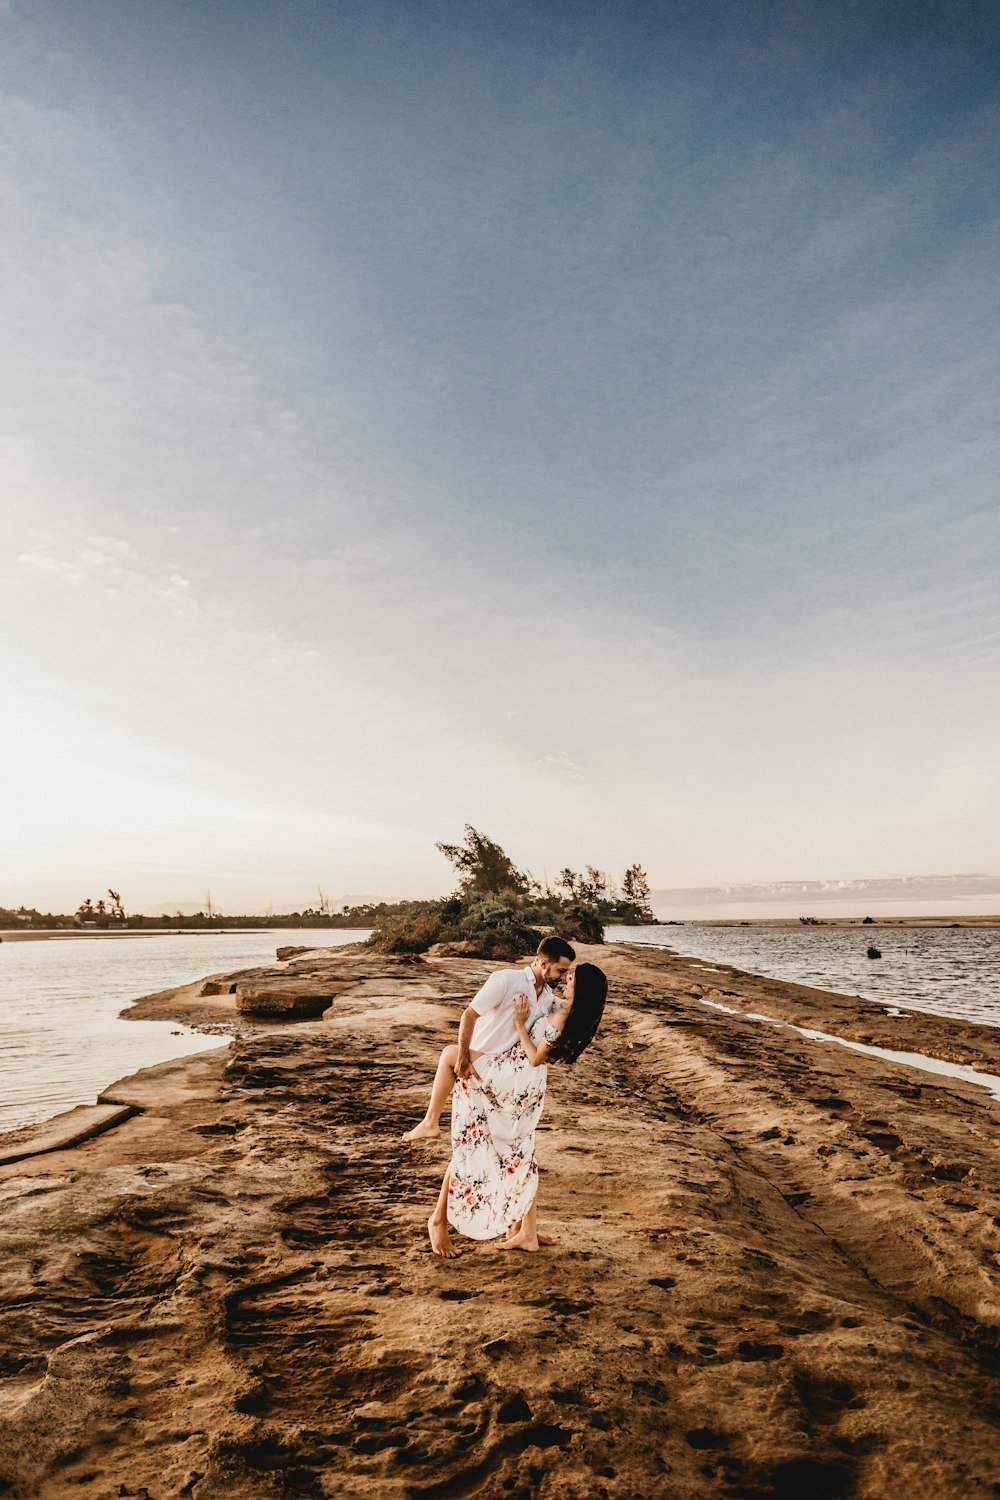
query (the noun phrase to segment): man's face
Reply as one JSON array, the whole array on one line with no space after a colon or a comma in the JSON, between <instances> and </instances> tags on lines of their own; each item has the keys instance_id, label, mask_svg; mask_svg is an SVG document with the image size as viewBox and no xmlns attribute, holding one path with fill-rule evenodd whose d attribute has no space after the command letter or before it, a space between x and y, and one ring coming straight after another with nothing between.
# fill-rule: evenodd
<instances>
[{"instance_id":1,"label":"man's face","mask_svg":"<svg viewBox=\"0 0 1000 1500\"><path fill-rule=\"evenodd\" d=\"M554 988L564 980L571 966L571 960L564 958L560 958L552 960L543 959L542 970L544 980L550 987Z\"/></svg>"}]
</instances>

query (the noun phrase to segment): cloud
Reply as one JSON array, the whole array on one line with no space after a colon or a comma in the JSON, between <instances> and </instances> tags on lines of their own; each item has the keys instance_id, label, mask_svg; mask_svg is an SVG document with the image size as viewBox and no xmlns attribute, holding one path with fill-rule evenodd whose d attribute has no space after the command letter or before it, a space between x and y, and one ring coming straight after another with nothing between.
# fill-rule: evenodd
<instances>
[{"instance_id":1,"label":"cloud","mask_svg":"<svg viewBox=\"0 0 1000 1500\"><path fill-rule=\"evenodd\" d=\"M87 575L85 570L75 563L49 555L29 552L17 555L17 564L28 573L42 576L68 583L76 584L84 581Z\"/></svg>"},{"instance_id":2,"label":"cloud","mask_svg":"<svg viewBox=\"0 0 1000 1500\"><path fill-rule=\"evenodd\" d=\"M541 758L539 764L551 770L572 780L582 782L587 779L583 768L564 751L559 752L547 754Z\"/></svg>"}]
</instances>

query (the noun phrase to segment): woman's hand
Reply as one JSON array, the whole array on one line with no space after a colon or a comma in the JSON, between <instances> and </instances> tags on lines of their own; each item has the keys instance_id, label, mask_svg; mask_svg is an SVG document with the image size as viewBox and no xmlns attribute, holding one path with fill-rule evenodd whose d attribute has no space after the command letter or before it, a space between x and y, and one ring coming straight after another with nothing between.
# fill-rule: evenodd
<instances>
[{"instance_id":1,"label":"woman's hand","mask_svg":"<svg viewBox=\"0 0 1000 1500\"><path fill-rule=\"evenodd\" d=\"M515 1022L520 1026L525 1026L530 1012L530 1002L528 996L524 995L520 995L515 999L514 1006L514 1014Z\"/></svg>"}]
</instances>

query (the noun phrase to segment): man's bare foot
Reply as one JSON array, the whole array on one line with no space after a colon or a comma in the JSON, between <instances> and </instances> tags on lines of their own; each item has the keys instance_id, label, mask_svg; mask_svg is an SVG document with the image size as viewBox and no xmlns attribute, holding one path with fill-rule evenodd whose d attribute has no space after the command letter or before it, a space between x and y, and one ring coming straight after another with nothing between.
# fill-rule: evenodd
<instances>
[{"instance_id":1,"label":"man's bare foot","mask_svg":"<svg viewBox=\"0 0 1000 1500\"><path fill-rule=\"evenodd\" d=\"M539 1251L541 1237L534 1235L526 1235L523 1230L501 1241L500 1248L504 1250L521 1250L533 1253Z\"/></svg>"},{"instance_id":2,"label":"man's bare foot","mask_svg":"<svg viewBox=\"0 0 1000 1500\"><path fill-rule=\"evenodd\" d=\"M433 1253L447 1259L458 1258L460 1253L453 1245L448 1234L447 1225L440 1223L431 1217L427 1224L430 1241Z\"/></svg>"},{"instance_id":3,"label":"man's bare foot","mask_svg":"<svg viewBox=\"0 0 1000 1500\"><path fill-rule=\"evenodd\" d=\"M441 1133L440 1127L423 1119L420 1123L401 1137L401 1141L408 1142L440 1138Z\"/></svg>"}]
</instances>

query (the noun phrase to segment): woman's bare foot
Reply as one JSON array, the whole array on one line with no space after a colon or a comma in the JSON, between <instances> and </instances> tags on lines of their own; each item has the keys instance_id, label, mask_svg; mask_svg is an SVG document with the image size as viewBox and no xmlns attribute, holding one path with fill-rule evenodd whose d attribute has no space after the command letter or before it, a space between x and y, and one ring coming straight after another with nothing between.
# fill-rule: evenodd
<instances>
[{"instance_id":1,"label":"woman's bare foot","mask_svg":"<svg viewBox=\"0 0 1000 1500\"><path fill-rule=\"evenodd\" d=\"M523 1229L501 1242L500 1248L504 1250L521 1250L533 1253L539 1250L541 1237L534 1234L527 1234Z\"/></svg>"},{"instance_id":2,"label":"woman's bare foot","mask_svg":"<svg viewBox=\"0 0 1000 1500\"><path fill-rule=\"evenodd\" d=\"M440 1138L441 1131L439 1126L430 1122L425 1119L408 1132L402 1135L401 1140L405 1142L413 1142L423 1140Z\"/></svg>"},{"instance_id":3,"label":"woman's bare foot","mask_svg":"<svg viewBox=\"0 0 1000 1500\"><path fill-rule=\"evenodd\" d=\"M552 1246L559 1243L558 1237L539 1232L535 1237L539 1246ZM520 1235L522 1231L522 1221L519 1220L507 1231L506 1242Z\"/></svg>"},{"instance_id":4,"label":"woman's bare foot","mask_svg":"<svg viewBox=\"0 0 1000 1500\"><path fill-rule=\"evenodd\" d=\"M447 1259L458 1258L460 1253L453 1245L448 1234L447 1225L439 1222L432 1216L427 1223L429 1237L433 1253Z\"/></svg>"}]
</instances>

